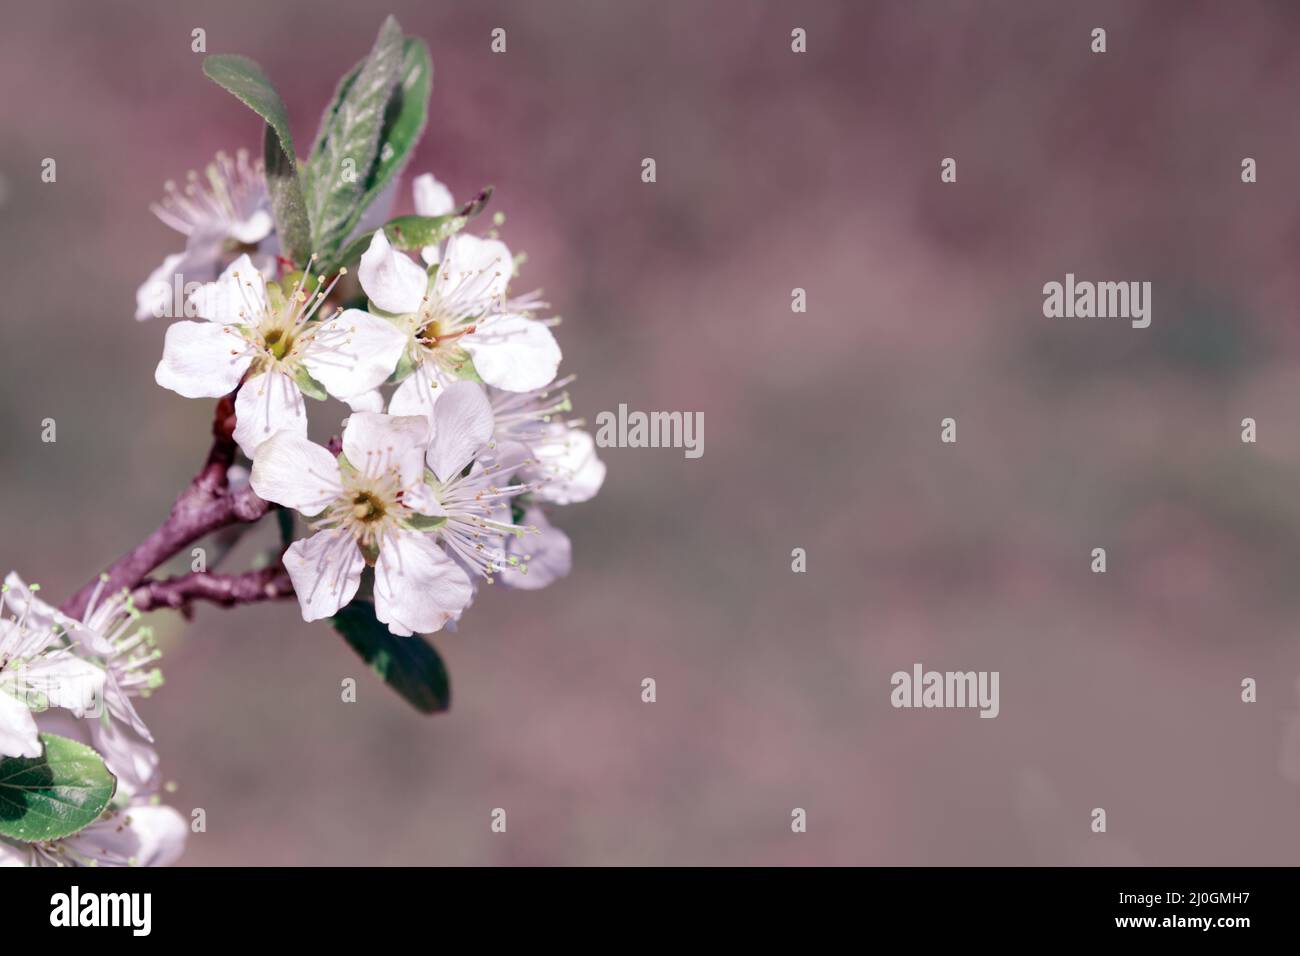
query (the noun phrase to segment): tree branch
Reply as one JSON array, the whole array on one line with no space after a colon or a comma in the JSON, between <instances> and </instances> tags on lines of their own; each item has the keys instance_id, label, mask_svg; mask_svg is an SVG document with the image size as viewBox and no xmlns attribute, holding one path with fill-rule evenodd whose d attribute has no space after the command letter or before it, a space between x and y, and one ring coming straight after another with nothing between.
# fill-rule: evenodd
<instances>
[{"instance_id":1,"label":"tree branch","mask_svg":"<svg viewBox=\"0 0 1300 956\"><path fill-rule=\"evenodd\" d=\"M161 580L146 580L132 591L133 604L142 612L162 607L180 609L188 613L192 602L202 600L225 606L232 606L294 597L292 582L283 567L277 566L231 575L219 575L207 572L194 572Z\"/></svg>"},{"instance_id":2,"label":"tree branch","mask_svg":"<svg viewBox=\"0 0 1300 956\"><path fill-rule=\"evenodd\" d=\"M166 521L134 548L105 571L103 588L109 593L137 588L151 571L195 541L223 527L242 522L255 522L266 514L271 506L255 494L249 486L230 489L226 472L234 461L237 449L233 436L235 421L233 393L219 401L214 414L212 446L204 466L177 498ZM101 578L97 577L78 591L62 606L63 613L78 619L82 616Z\"/></svg>"}]
</instances>

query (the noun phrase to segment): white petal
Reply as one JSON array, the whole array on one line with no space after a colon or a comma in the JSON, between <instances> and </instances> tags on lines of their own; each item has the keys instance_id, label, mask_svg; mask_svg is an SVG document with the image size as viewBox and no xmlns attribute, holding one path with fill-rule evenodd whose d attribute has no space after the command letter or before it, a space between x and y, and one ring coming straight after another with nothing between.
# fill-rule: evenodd
<instances>
[{"instance_id":1,"label":"white petal","mask_svg":"<svg viewBox=\"0 0 1300 956\"><path fill-rule=\"evenodd\" d=\"M264 277L246 254L242 254L232 262L215 282L207 283L195 291L191 299L197 315L210 321L228 324L251 324L268 311Z\"/></svg>"},{"instance_id":2,"label":"white petal","mask_svg":"<svg viewBox=\"0 0 1300 956\"><path fill-rule=\"evenodd\" d=\"M279 431L286 430L304 437L308 433L305 401L297 385L286 373L271 371L250 378L239 391L235 401L236 425L233 436L246 455L253 459L260 444Z\"/></svg>"},{"instance_id":3,"label":"white petal","mask_svg":"<svg viewBox=\"0 0 1300 956\"><path fill-rule=\"evenodd\" d=\"M408 257L392 248L383 229L375 231L370 246L360 259L358 276L362 287L370 301L384 311L397 314L406 314L418 311L427 289L428 279L426 271Z\"/></svg>"},{"instance_id":4,"label":"white petal","mask_svg":"<svg viewBox=\"0 0 1300 956\"><path fill-rule=\"evenodd\" d=\"M360 412L350 416L342 437L343 452L349 464L365 475L374 476L390 468L396 468L400 474L402 487L407 487L423 479L423 459L428 430L428 420L421 416L392 416L378 413Z\"/></svg>"},{"instance_id":5,"label":"white petal","mask_svg":"<svg viewBox=\"0 0 1300 956\"><path fill-rule=\"evenodd\" d=\"M119 780L119 787L132 792L138 792L146 788L157 772L159 764L159 756L155 748L136 734L115 721L92 720L91 727L92 746L103 757L108 768Z\"/></svg>"},{"instance_id":6,"label":"white petal","mask_svg":"<svg viewBox=\"0 0 1300 956\"><path fill-rule=\"evenodd\" d=\"M537 590L568 574L572 566L571 542L561 530L550 525L541 509L533 506L525 511L523 524L537 527L540 533L508 537L506 552L518 556L526 565L526 571L508 567L500 573L500 581L510 587L525 590Z\"/></svg>"},{"instance_id":7,"label":"white petal","mask_svg":"<svg viewBox=\"0 0 1300 956\"><path fill-rule=\"evenodd\" d=\"M0 756L25 757L39 757L42 751L36 723L26 704L0 689Z\"/></svg>"},{"instance_id":8,"label":"white petal","mask_svg":"<svg viewBox=\"0 0 1300 956\"><path fill-rule=\"evenodd\" d=\"M448 188L431 174L427 173L414 178L412 184L414 207L417 215L433 217L445 215L451 213L455 207L453 196Z\"/></svg>"},{"instance_id":9,"label":"white petal","mask_svg":"<svg viewBox=\"0 0 1300 956\"><path fill-rule=\"evenodd\" d=\"M173 865L182 855L189 830L186 820L179 812L169 806L144 804L130 806L129 813L132 828L138 838L138 847L134 855L135 862L141 867L163 867Z\"/></svg>"},{"instance_id":10,"label":"white petal","mask_svg":"<svg viewBox=\"0 0 1300 956\"><path fill-rule=\"evenodd\" d=\"M355 597L365 563L364 558L352 535L344 529L319 532L310 538L295 541L284 554L283 563L290 576L299 600L304 620L309 622L331 617Z\"/></svg>"},{"instance_id":11,"label":"white petal","mask_svg":"<svg viewBox=\"0 0 1300 956\"><path fill-rule=\"evenodd\" d=\"M53 628L57 625L71 629L81 626L79 622L66 617L59 610L40 599L36 594L17 573L11 571L4 579L5 589L3 593L4 602L17 619L25 619L27 633L38 631L47 632L49 637L41 641L42 645L50 643L53 638ZM32 653L34 649L29 647L27 654ZM99 645L103 646L108 642L103 642Z\"/></svg>"},{"instance_id":12,"label":"white petal","mask_svg":"<svg viewBox=\"0 0 1300 956\"><path fill-rule=\"evenodd\" d=\"M168 316L175 312L173 278L179 273L183 275L181 265L186 258L185 252L166 256L161 265L154 270L137 291L136 298L137 306L135 317L138 322L151 318Z\"/></svg>"},{"instance_id":13,"label":"white petal","mask_svg":"<svg viewBox=\"0 0 1300 956\"><path fill-rule=\"evenodd\" d=\"M431 370L429 363L422 362L416 366L415 371L402 381L390 399L388 411L392 415L419 415L431 419L433 403L442 389Z\"/></svg>"},{"instance_id":14,"label":"white petal","mask_svg":"<svg viewBox=\"0 0 1300 956\"><path fill-rule=\"evenodd\" d=\"M30 660L21 671L20 678L30 690L45 697L50 706L67 709L79 717L98 710L103 699L105 676L103 669L94 664L76 657L64 651Z\"/></svg>"},{"instance_id":15,"label":"white petal","mask_svg":"<svg viewBox=\"0 0 1300 956\"><path fill-rule=\"evenodd\" d=\"M492 317L480 323L476 332L462 338L463 347L473 356L474 367L485 383L505 390L519 392L542 388L554 380L561 358L561 351L549 328L538 321L519 315L506 314Z\"/></svg>"},{"instance_id":16,"label":"white petal","mask_svg":"<svg viewBox=\"0 0 1300 956\"><path fill-rule=\"evenodd\" d=\"M269 211L264 208L257 208L245 219L233 221L229 228L229 236L240 244L247 245L256 245L268 236L274 227L274 221Z\"/></svg>"},{"instance_id":17,"label":"white petal","mask_svg":"<svg viewBox=\"0 0 1300 956\"><path fill-rule=\"evenodd\" d=\"M0 868L29 868L37 865L36 853L31 844L12 844L0 838Z\"/></svg>"},{"instance_id":18,"label":"white petal","mask_svg":"<svg viewBox=\"0 0 1300 956\"><path fill-rule=\"evenodd\" d=\"M384 382L394 370L407 345L407 336L393 324L362 310L350 309L325 322L316 331L302 358L302 362L314 379L321 383L331 395L344 399L371 391Z\"/></svg>"},{"instance_id":19,"label":"white petal","mask_svg":"<svg viewBox=\"0 0 1300 956\"><path fill-rule=\"evenodd\" d=\"M384 408L384 398L379 389L375 388L357 395L347 397L342 400L355 412L367 411L372 412L382 412Z\"/></svg>"},{"instance_id":20,"label":"white petal","mask_svg":"<svg viewBox=\"0 0 1300 956\"><path fill-rule=\"evenodd\" d=\"M171 325L166 333L163 357L156 368L155 377L157 384L190 398L224 396L233 390L251 363L253 356L232 354L243 350L245 343L239 335L221 324L209 322L181 321Z\"/></svg>"},{"instance_id":21,"label":"white petal","mask_svg":"<svg viewBox=\"0 0 1300 956\"><path fill-rule=\"evenodd\" d=\"M292 508L308 516L319 514L332 501L343 493L337 459L328 450L291 431L282 431L272 436L258 448L249 481L254 491L263 499Z\"/></svg>"},{"instance_id":22,"label":"white petal","mask_svg":"<svg viewBox=\"0 0 1300 956\"><path fill-rule=\"evenodd\" d=\"M473 381L459 381L441 389L432 411L432 435L426 458L428 465L441 480L446 481L464 469L491 439L494 426L494 419L490 403L483 389Z\"/></svg>"},{"instance_id":23,"label":"white petal","mask_svg":"<svg viewBox=\"0 0 1300 956\"><path fill-rule=\"evenodd\" d=\"M381 545L375 579L376 617L388 625L391 632L398 635L425 634L439 631L447 621L457 616L469 603L473 590L468 576L436 543L433 536L416 532L397 532L386 537Z\"/></svg>"},{"instance_id":24,"label":"white petal","mask_svg":"<svg viewBox=\"0 0 1300 956\"><path fill-rule=\"evenodd\" d=\"M534 445L534 453L540 462L525 476L541 478L545 481L535 493L537 498L560 505L566 505L590 500L599 490L605 478L606 466L597 455L594 439L588 432L559 425L552 437Z\"/></svg>"},{"instance_id":25,"label":"white petal","mask_svg":"<svg viewBox=\"0 0 1300 956\"><path fill-rule=\"evenodd\" d=\"M427 484L423 482L418 482L405 488L402 501L407 507L420 514L432 517L445 517L449 514L442 505L433 489Z\"/></svg>"},{"instance_id":26,"label":"white petal","mask_svg":"<svg viewBox=\"0 0 1300 956\"><path fill-rule=\"evenodd\" d=\"M485 310L487 305L502 302L513 271L513 260L507 246L498 240L484 239L460 232L449 240L435 283L436 294L445 302L458 304L467 312L476 302Z\"/></svg>"}]
</instances>

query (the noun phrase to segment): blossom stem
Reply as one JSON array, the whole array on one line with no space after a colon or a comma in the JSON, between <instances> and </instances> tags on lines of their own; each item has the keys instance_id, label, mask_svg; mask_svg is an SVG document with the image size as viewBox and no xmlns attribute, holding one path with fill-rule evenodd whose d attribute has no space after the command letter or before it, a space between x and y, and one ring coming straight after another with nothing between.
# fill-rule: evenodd
<instances>
[{"instance_id":1,"label":"blossom stem","mask_svg":"<svg viewBox=\"0 0 1300 956\"><path fill-rule=\"evenodd\" d=\"M229 486L227 472L235 457L237 446L233 438L235 419L233 392L219 401L214 413L213 432L214 439L206 463L176 499L166 520L137 546L110 566L103 574L85 585L61 607L64 613L79 620L100 584L107 593L138 589L152 571L195 541L221 528L240 523L252 523L261 519L270 509L270 504L259 497L246 485L233 489ZM200 577L207 572L197 572L185 577Z\"/></svg>"}]
</instances>

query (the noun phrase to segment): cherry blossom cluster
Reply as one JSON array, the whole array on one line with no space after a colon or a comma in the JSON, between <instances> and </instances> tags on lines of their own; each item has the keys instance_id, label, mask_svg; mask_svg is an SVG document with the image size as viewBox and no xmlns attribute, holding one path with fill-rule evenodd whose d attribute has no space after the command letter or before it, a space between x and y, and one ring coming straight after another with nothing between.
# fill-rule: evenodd
<instances>
[{"instance_id":1,"label":"cherry blossom cluster","mask_svg":"<svg viewBox=\"0 0 1300 956\"><path fill-rule=\"evenodd\" d=\"M240 250L215 278L192 291L186 310L196 316L170 325L156 373L157 384L190 398L216 398L235 392L235 441L252 462L250 484L260 497L301 514L311 534L291 544L282 557L307 622L331 617L358 595L365 569L372 568L375 612L395 635L430 634L459 619L482 583L539 588L569 572L570 542L547 518L547 507L588 500L598 491L605 473L590 435L569 418L568 379L556 381L562 355L538 295L509 296L516 261L503 241L459 231L411 256L393 247L384 229L375 229L356 269L363 308L348 302L346 268L327 278L307 270L280 273L273 229L265 231L268 199L257 164L219 159L182 194L171 189L159 215L189 238L185 250L163 263L186 261L203 274L217 271L223 251ZM352 407L337 452L308 440L307 399L337 398ZM426 173L412 183L418 216L448 217L455 207L447 188ZM151 296L148 282L138 300Z\"/></svg>"}]
</instances>

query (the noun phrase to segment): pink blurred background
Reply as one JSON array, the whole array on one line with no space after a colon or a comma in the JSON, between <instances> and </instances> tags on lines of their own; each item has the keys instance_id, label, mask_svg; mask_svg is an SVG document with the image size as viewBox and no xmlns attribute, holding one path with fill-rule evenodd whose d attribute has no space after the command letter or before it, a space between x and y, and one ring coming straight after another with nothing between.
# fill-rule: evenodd
<instances>
[{"instance_id":1,"label":"pink blurred background","mask_svg":"<svg viewBox=\"0 0 1300 956\"><path fill-rule=\"evenodd\" d=\"M293 604L158 618L167 686L141 708L155 731L178 808L205 808L209 830L190 839L187 864L1284 864L1298 861L1300 661L1300 342L1295 321L1300 8L1281 3L870 3L332 2L0 3L0 270L7 309L0 330L0 484L5 493L2 559L59 600L151 530L205 455L211 409L153 384L165 322L134 323L134 288L178 242L147 210L164 182L260 135L253 115L202 76L189 31L204 27L209 51L252 55L280 88L303 150L339 75L365 53L386 12L429 42L436 65L431 121L410 172L434 171L461 198L492 182L509 244L530 256L517 289L541 286L565 321L558 331L580 414L618 407L704 412L706 454L611 448L603 494L558 516L576 547L573 575L543 592L484 594L455 633L433 638L452 670L453 711L423 718L380 684L327 626L304 624ZM1001 715L891 709L889 675L912 666L1001 671ZM1065 276L1154 282L1153 325L1043 318L1041 286ZM228 559L233 571L274 540L268 526ZM940 445L939 420L957 418L959 443ZM1089 573L1090 550L1108 548L1108 574ZM359 702L340 703L339 681L358 678ZM1259 680L1259 703L1239 701L1242 677ZM1259 421L1259 444L1239 442L1244 416ZM1091 834L1089 812L1106 807L1110 832ZM1240 183L1242 157L1258 160L1259 183ZM790 313L791 288L808 290L808 314ZM958 183L940 183L939 161L957 158ZM1094 26L1108 29L1108 53L1088 51ZM507 834L489 832L493 807L509 811ZM808 30L808 54L789 51L794 26ZM508 53L489 52L492 28L507 29ZM808 833L791 833L791 808L807 809ZM644 156L657 159L658 183L639 181ZM807 574L790 572L793 547L808 550ZM642 678L657 679L658 703L640 702ZM45 156L58 159L58 183L39 180ZM43 418L57 419L58 443L40 442Z\"/></svg>"}]
</instances>

